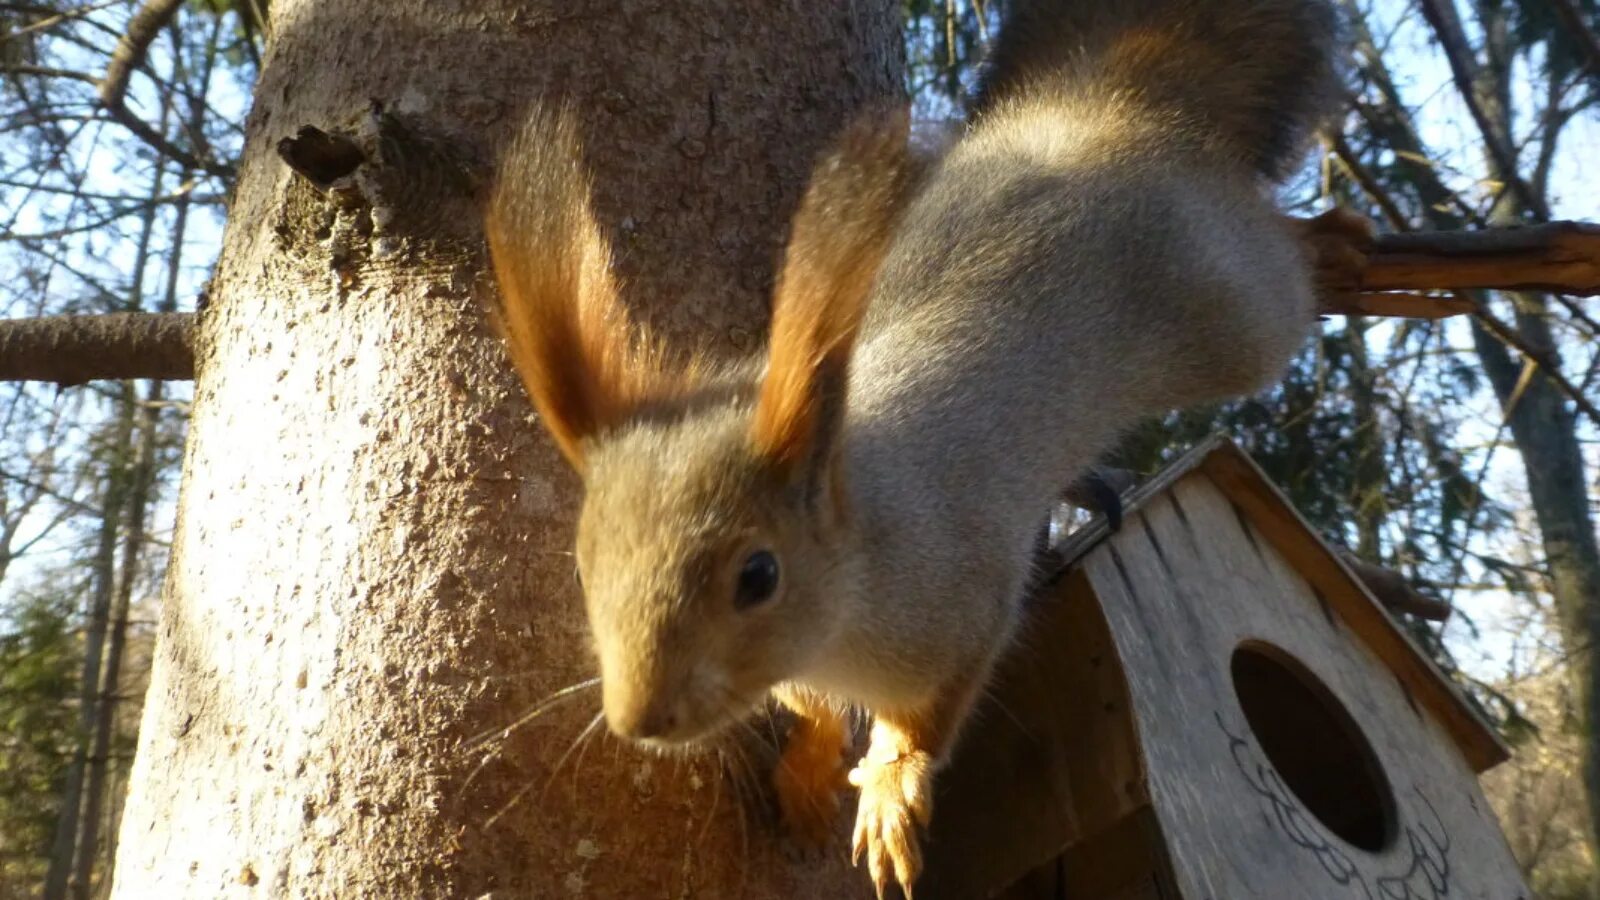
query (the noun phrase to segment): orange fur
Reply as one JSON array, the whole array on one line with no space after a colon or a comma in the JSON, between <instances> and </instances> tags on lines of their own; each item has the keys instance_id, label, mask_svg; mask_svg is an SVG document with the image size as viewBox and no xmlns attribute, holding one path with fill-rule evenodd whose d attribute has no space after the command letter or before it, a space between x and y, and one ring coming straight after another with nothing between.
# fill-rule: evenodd
<instances>
[{"instance_id":1,"label":"orange fur","mask_svg":"<svg viewBox=\"0 0 1600 900\"><path fill-rule=\"evenodd\" d=\"M842 402L844 377L872 285L916 173L907 145L910 118L903 110L891 113L872 111L858 119L819 163L797 211L774 296L768 363L752 425L751 438L759 454L787 470L802 464L818 446L829 402Z\"/></svg>"},{"instance_id":2,"label":"orange fur","mask_svg":"<svg viewBox=\"0 0 1600 900\"><path fill-rule=\"evenodd\" d=\"M583 440L619 423L646 401L680 391L682 379L667 375L657 348L637 335L619 301L617 286L609 271L610 251L589 208L589 182L583 166L574 116L564 111L536 113L507 150L504 167L490 204L486 228L494 268L500 288L500 304L492 318L538 412L562 453L577 471L584 472Z\"/></svg>"}]
</instances>

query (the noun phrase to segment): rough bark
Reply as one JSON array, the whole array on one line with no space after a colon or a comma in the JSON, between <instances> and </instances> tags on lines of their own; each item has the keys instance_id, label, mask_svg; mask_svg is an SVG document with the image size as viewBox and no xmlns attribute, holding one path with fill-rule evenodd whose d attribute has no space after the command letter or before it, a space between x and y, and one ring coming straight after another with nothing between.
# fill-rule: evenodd
<instances>
[{"instance_id":1,"label":"rough bark","mask_svg":"<svg viewBox=\"0 0 1600 900\"><path fill-rule=\"evenodd\" d=\"M475 197L485 163L536 95L564 94L580 112L596 177L599 219L610 229L632 305L665 334L728 352L757 348L773 260L812 153L862 100L897 93L901 66L893 4L586 3L287 0L274 4L274 39L264 62L212 302L198 320L195 399L156 659L118 848L117 897L864 896L866 885L837 844L823 862L786 862L760 810L744 814L715 762L650 758L596 733L575 743L599 707L591 693L480 747L470 737L509 725L538 700L594 673L569 553L577 484L542 435L480 312L492 284L485 270ZM347 184L320 191L277 156L276 144L308 126L353 137L363 157Z\"/></svg>"},{"instance_id":2,"label":"rough bark","mask_svg":"<svg viewBox=\"0 0 1600 900\"><path fill-rule=\"evenodd\" d=\"M1575 222L1552 222L1539 225L1467 231L1402 233L1381 235L1374 244L1361 283L1365 290L1433 290L1483 288L1510 290L1546 290L1585 296L1600 294L1600 225Z\"/></svg>"}]
</instances>

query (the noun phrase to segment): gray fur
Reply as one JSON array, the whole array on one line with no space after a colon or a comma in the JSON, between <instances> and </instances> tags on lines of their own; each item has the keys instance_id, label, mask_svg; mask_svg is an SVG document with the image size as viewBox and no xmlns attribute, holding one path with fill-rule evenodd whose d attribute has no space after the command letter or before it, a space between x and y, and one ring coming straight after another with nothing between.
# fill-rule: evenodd
<instances>
[{"instance_id":1,"label":"gray fur","mask_svg":"<svg viewBox=\"0 0 1600 900\"><path fill-rule=\"evenodd\" d=\"M1274 209L1258 176L1287 164L1286 143L1321 113L1315 72L1288 93L1262 79L1282 77L1281 65L1247 65L1183 72L1181 65L1253 52L1329 71L1323 0L1140 0L1128 4L1018 0L1020 20L1041 31L1003 37L975 124L930 170L902 219L877 278L849 371L845 419L822 432L840 443L799 486L771 473L750 445L749 425L760 373L738 372L685 404L591 438L578 550L613 728L667 744L696 740L743 712L779 680L889 715L930 723L925 753L938 760L1017 623L1037 530L1054 499L1128 427L1149 415L1250 391L1276 378L1315 321L1311 263L1296 231ZM752 545L777 552L784 567L782 594L768 606L737 612L729 599L738 563ZM1119 63L1109 83L1094 54L1121 41L1119 27L1149 30L1167 29L1129 58L1155 63L1149 71ZM1252 45L1279 40L1286 30L1302 40L1288 51ZM1144 51L1170 40L1178 50L1157 60ZM1156 78L1184 78L1182 90L1164 90ZM1230 46L1184 46L1221 35Z\"/></svg>"}]
</instances>

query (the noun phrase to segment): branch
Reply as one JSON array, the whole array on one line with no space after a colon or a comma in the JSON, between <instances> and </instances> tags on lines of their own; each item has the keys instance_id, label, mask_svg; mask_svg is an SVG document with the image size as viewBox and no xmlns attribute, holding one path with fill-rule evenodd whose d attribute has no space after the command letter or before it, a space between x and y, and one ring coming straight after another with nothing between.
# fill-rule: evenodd
<instances>
[{"instance_id":1,"label":"branch","mask_svg":"<svg viewBox=\"0 0 1600 900\"><path fill-rule=\"evenodd\" d=\"M1384 215L1392 228L1404 228L1408 220L1404 214L1361 163L1359 157L1342 134L1335 132L1325 134L1326 144L1340 162L1347 175L1358 184Z\"/></svg>"},{"instance_id":2,"label":"branch","mask_svg":"<svg viewBox=\"0 0 1600 900\"><path fill-rule=\"evenodd\" d=\"M1442 600L1423 593L1416 588L1400 573L1363 560L1346 550L1341 550L1338 554L1346 566L1351 570L1382 605L1393 612L1403 612L1431 621L1446 621L1452 612L1451 606Z\"/></svg>"},{"instance_id":3,"label":"branch","mask_svg":"<svg viewBox=\"0 0 1600 900\"><path fill-rule=\"evenodd\" d=\"M91 75L73 70L17 63L0 66L0 74L19 76L29 76L49 78L60 78L83 81L93 84L98 83L98 79Z\"/></svg>"},{"instance_id":4,"label":"branch","mask_svg":"<svg viewBox=\"0 0 1600 900\"><path fill-rule=\"evenodd\" d=\"M1470 301L1456 297L1403 292L1372 292L1339 297L1330 297L1321 310L1322 314L1331 315L1407 318L1435 320L1474 313L1478 307Z\"/></svg>"},{"instance_id":5,"label":"branch","mask_svg":"<svg viewBox=\"0 0 1600 900\"><path fill-rule=\"evenodd\" d=\"M99 87L100 98L109 115L157 151L186 167L201 170L221 178L232 178L235 172L231 166L211 160L204 160L174 144L156 129L138 117L126 104L126 93L132 73L144 60L151 44L185 0L147 0L129 21L126 33L120 37Z\"/></svg>"},{"instance_id":6,"label":"branch","mask_svg":"<svg viewBox=\"0 0 1600 900\"><path fill-rule=\"evenodd\" d=\"M1514 152L1505 136L1488 115L1480 89L1481 74L1451 0L1420 0L1419 6L1443 49L1458 91L1477 127L1501 177L1526 208L1534 212L1542 219L1550 218L1548 207L1531 189L1519 174Z\"/></svg>"},{"instance_id":7,"label":"branch","mask_svg":"<svg viewBox=\"0 0 1600 900\"><path fill-rule=\"evenodd\" d=\"M1468 223L1483 226L1483 219L1441 181L1431 165L1425 163L1427 155L1411 124L1404 116L1397 97L1390 96L1387 107L1377 108L1354 99L1353 103L1370 128L1397 156L1406 167L1429 221L1437 228L1453 231ZM1384 210L1392 228L1397 231L1411 231L1410 221L1402 214L1385 189L1367 172L1358 158L1341 154L1341 162L1356 175L1356 181ZM1575 320L1581 322L1593 332L1600 332L1600 326L1571 298L1557 293L1555 298ZM1386 73L1381 67L1374 74L1380 76L1380 83L1388 85ZM1369 47L1367 53L1378 65L1381 61Z\"/></svg>"},{"instance_id":8,"label":"branch","mask_svg":"<svg viewBox=\"0 0 1600 900\"><path fill-rule=\"evenodd\" d=\"M1378 236L1370 252L1361 287L1366 291L1323 311L1331 314L1431 318L1475 313L1496 336L1536 362L1585 413L1600 423L1600 410L1514 330L1468 298L1410 293L1416 291L1454 291L1479 288L1546 290L1585 295L1600 295L1600 224L1558 222L1543 225L1465 232L1395 233ZM0 380L40 380L72 385L99 378L159 378L172 380L193 378L192 316L181 314L116 314L0 320Z\"/></svg>"},{"instance_id":9,"label":"branch","mask_svg":"<svg viewBox=\"0 0 1600 900\"><path fill-rule=\"evenodd\" d=\"M28 242L57 240L61 238L92 231L97 231L126 217L146 212L155 207L173 201L159 196L145 200L137 201L127 206L116 209L99 218L83 223L48 231L26 233L0 232L0 242Z\"/></svg>"},{"instance_id":10,"label":"branch","mask_svg":"<svg viewBox=\"0 0 1600 900\"><path fill-rule=\"evenodd\" d=\"M1372 247L1361 287L1367 291L1492 289L1503 290L1531 290L1581 296L1600 295L1600 225L1574 222L1553 222L1540 225L1475 231L1394 233L1380 236Z\"/></svg>"},{"instance_id":11,"label":"branch","mask_svg":"<svg viewBox=\"0 0 1600 900\"><path fill-rule=\"evenodd\" d=\"M1600 76L1600 39L1584 20L1583 15L1572 0L1552 0L1553 5L1568 34L1584 55L1590 72Z\"/></svg>"},{"instance_id":12,"label":"branch","mask_svg":"<svg viewBox=\"0 0 1600 900\"><path fill-rule=\"evenodd\" d=\"M53 316L0 321L0 380L53 382L65 387L99 379L149 378L169 380L190 380L194 373L192 314L119 313L101 315Z\"/></svg>"},{"instance_id":13,"label":"branch","mask_svg":"<svg viewBox=\"0 0 1600 900\"><path fill-rule=\"evenodd\" d=\"M1545 377L1598 427L1600 427L1600 408L1590 401L1580 388L1567 378L1550 356L1531 344L1520 331L1496 317L1486 306L1480 305L1475 312L1476 319L1490 334L1503 343L1515 349L1528 361L1535 365Z\"/></svg>"},{"instance_id":14,"label":"branch","mask_svg":"<svg viewBox=\"0 0 1600 900\"><path fill-rule=\"evenodd\" d=\"M1600 226L1564 222L1495 231L1404 233L1409 224L1383 186L1373 179L1343 141L1335 145L1335 151L1361 187L1381 206L1392 225L1403 233L1379 236L1369 257L1402 254L1426 257L1430 252L1447 259L1473 249L1486 249L1497 241L1502 242L1501 250L1526 265L1527 255L1558 243L1588 245L1587 266L1598 269L1595 235ZM1538 366L1547 379L1599 427L1600 410L1548 357L1529 344L1518 331L1497 318L1485 305L1459 294L1452 300L1460 310L1473 312L1482 328ZM1393 297L1375 302L1386 295L1372 294L1343 305L1348 314L1412 315L1405 301ZM1433 201L1450 194L1429 170L1422 170L1423 179L1417 186ZM1363 274L1363 286L1386 275L1381 261L1374 272L1369 258L1369 271ZM1397 135L1403 146L1415 146L1415 136L1407 129L1401 129ZM1437 269L1431 281L1455 280ZM1563 255L1560 266L1571 265L1573 260ZM1370 312L1370 306L1381 306L1382 312ZM1480 267L1474 273L1480 276L1496 273L1485 273ZM1429 317L1427 312L1419 309L1416 315ZM1342 310L1331 308L1324 311L1338 313ZM1434 303L1451 301L1429 298ZM1497 274L1505 275L1510 266Z\"/></svg>"},{"instance_id":15,"label":"branch","mask_svg":"<svg viewBox=\"0 0 1600 900\"><path fill-rule=\"evenodd\" d=\"M103 1L53 13L25 25L10 28L0 40L11 40L23 35L46 30L66 22L78 19L117 4L121 0L101 0ZM7 9L6 12L18 12L14 9ZM42 11L35 8L32 12L37 13ZM20 10L27 15L30 10Z\"/></svg>"}]
</instances>

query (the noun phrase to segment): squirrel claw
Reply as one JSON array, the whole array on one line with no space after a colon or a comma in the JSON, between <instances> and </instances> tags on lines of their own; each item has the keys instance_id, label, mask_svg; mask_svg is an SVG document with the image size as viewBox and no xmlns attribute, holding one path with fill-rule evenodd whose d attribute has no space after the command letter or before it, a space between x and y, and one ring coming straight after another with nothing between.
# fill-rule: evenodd
<instances>
[{"instance_id":1,"label":"squirrel claw","mask_svg":"<svg viewBox=\"0 0 1600 900\"><path fill-rule=\"evenodd\" d=\"M1313 218L1297 220L1301 238L1311 255L1319 304L1322 312L1339 314L1348 301L1360 293L1360 286L1376 230L1371 220L1347 209L1337 207Z\"/></svg>"},{"instance_id":2,"label":"squirrel claw","mask_svg":"<svg viewBox=\"0 0 1600 900\"><path fill-rule=\"evenodd\" d=\"M931 787L933 763L929 753L914 751L887 762L864 759L849 775L850 782L861 789L853 840L852 861L858 866L864 856L880 900L893 880L907 899L912 897L912 886L920 873L922 861L917 829L928 824L931 814Z\"/></svg>"}]
</instances>

